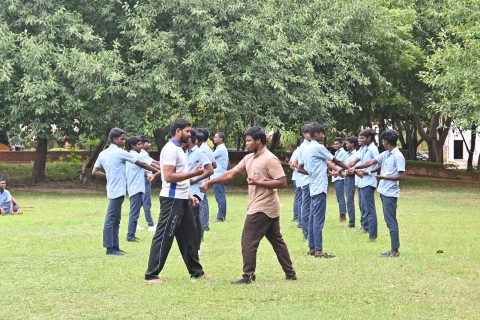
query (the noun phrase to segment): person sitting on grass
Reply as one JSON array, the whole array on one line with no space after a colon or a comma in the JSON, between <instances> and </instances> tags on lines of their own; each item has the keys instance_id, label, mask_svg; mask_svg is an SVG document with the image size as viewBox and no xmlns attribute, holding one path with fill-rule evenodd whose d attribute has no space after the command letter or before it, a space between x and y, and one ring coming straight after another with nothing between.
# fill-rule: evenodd
<instances>
[{"instance_id":1,"label":"person sitting on grass","mask_svg":"<svg viewBox=\"0 0 480 320\"><path fill-rule=\"evenodd\" d=\"M18 203L11 195L9 191L5 189L6 185L6 180L2 178L0 178L0 213L1 215L10 214L22 214L22 212L18 211Z\"/></svg>"}]
</instances>

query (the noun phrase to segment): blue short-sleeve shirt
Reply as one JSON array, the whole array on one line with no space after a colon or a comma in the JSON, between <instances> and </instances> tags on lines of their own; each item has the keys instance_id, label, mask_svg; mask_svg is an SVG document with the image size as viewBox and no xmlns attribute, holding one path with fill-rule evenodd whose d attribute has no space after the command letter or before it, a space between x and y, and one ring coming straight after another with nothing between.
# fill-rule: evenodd
<instances>
[{"instance_id":1,"label":"blue short-sleeve shirt","mask_svg":"<svg viewBox=\"0 0 480 320\"><path fill-rule=\"evenodd\" d=\"M196 146L195 145L192 149L187 151L188 172L192 172L200 162L204 166L211 163L204 151ZM202 201L205 195L200 190L200 185L206 180L199 180L195 183L191 183L189 191L191 195L197 195Z\"/></svg>"},{"instance_id":2,"label":"blue short-sleeve shirt","mask_svg":"<svg viewBox=\"0 0 480 320\"><path fill-rule=\"evenodd\" d=\"M396 146L391 152L387 150L383 152L376 157L377 162L382 164L381 171L381 176L394 176L399 175L399 173L405 171L405 158ZM400 195L399 181L394 181L390 180L382 179L379 183L377 191L381 194L385 196L392 197L399 197Z\"/></svg>"},{"instance_id":3,"label":"blue short-sleeve shirt","mask_svg":"<svg viewBox=\"0 0 480 320\"><path fill-rule=\"evenodd\" d=\"M298 162L298 156L299 148L297 148L292 154L290 161L291 162L293 163L296 159ZM298 170L299 169L295 168L292 174L292 180L294 180L296 181L299 175Z\"/></svg>"},{"instance_id":4,"label":"blue short-sleeve shirt","mask_svg":"<svg viewBox=\"0 0 480 320\"><path fill-rule=\"evenodd\" d=\"M298 154L298 165L304 165L304 151L307 146L311 143L310 141L305 139L300 146ZM299 173L297 177L296 182L297 187L303 187L309 184L310 182L310 176Z\"/></svg>"},{"instance_id":5,"label":"blue short-sleeve shirt","mask_svg":"<svg viewBox=\"0 0 480 320\"><path fill-rule=\"evenodd\" d=\"M335 158L345 163L346 163L347 153L344 149L343 147L342 147L335 151ZM334 182L338 180L343 180L344 178L339 175L340 176L336 177L332 176L332 182ZM337 168L340 168L338 165Z\"/></svg>"},{"instance_id":6,"label":"blue short-sleeve shirt","mask_svg":"<svg viewBox=\"0 0 480 320\"><path fill-rule=\"evenodd\" d=\"M0 193L0 207L1 207L6 211L4 212L9 212L10 206L10 201L12 201L12 199L10 193L5 188L3 192L4 193Z\"/></svg>"},{"instance_id":7,"label":"blue short-sleeve shirt","mask_svg":"<svg viewBox=\"0 0 480 320\"><path fill-rule=\"evenodd\" d=\"M200 149L204 151L210 161L211 165L212 164L217 161L215 161L215 157L213 152L206 142L203 142L200 147Z\"/></svg>"},{"instance_id":8,"label":"blue short-sleeve shirt","mask_svg":"<svg viewBox=\"0 0 480 320\"><path fill-rule=\"evenodd\" d=\"M310 178L310 197L321 193L327 193L328 184L327 169L327 165L326 160L330 161L333 159L333 155L325 147L313 139L310 144L306 147L303 153L304 163L304 168L308 171Z\"/></svg>"},{"instance_id":9,"label":"blue short-sleeve shirt","mask_svg":"<svg viewBox=\"0 0 480 320\"><path fill-rule=\"evenodd\" d=\"M130 197L131 197L138 193L145 193L145 178L144 169L134 164L127 162L126 165L127 190ZM149 164L152 163L146 157L142 157L141 153L131 150L130 153L132 155L138 160L145 162Z\"/></svg>"},{"instance_id":10,"label":"blue short-sleeve shirt","mask_svg":"<svg viewBox=\"0 0 480 320\"><path fill-rule=\"evenodd\" d=\"M217 167L214 169L214 173L212 176L212 178L216 177L227 171L228 165L228 152L224 143L218 145L213 153Z\"/></svg>"},{"instance_id":11,"label":"blue short-sleeve shirt","mask_svg":"<svg viewBox=\"0 0 480 320\"><path fill-rule=\"evenodd\" d=\"M374 159L379 155L377 146L373 143L370 143L370 145L361 149L359 156L360 162L361 163ZM376 188L377 184L376 175L378 174L374 173L370 174L372 175L366 175L362 178L359 181L359 185L357 185L361 188L369 186ZM368 171L370 171L374 169L377 165L375 164L363 170Z\"/></svg>"},{"instance_id":12,"label":"blue short-sleeve shirt","mask_svg":"<svg viewBox=\"0 0 480 320\"><path fill-rule=\"evenodd\" d=\"M121 149L116 144L111 144L108 148L101 152L95 163L94 167L105 169L107 183L106 187L107 193L107 198L114 199L126 195L126 162L135 163L138 159L126 151Z\"/></svg>"}]
</instances>

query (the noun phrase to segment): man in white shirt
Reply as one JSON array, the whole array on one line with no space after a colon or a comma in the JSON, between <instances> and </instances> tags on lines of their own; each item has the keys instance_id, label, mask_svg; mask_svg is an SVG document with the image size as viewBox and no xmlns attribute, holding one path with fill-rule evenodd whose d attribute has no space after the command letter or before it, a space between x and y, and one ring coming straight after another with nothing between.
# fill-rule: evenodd
<instances>
[{"instance_id":1,"label":"man in white shirt","mask_svg":"<svg viewBox=\"0 0 480 320\"><path fill-rule=\"evenodd\" d=\"M196 278L211 278L204 271L199 261L196 238L196 226L192 206L199 206L199 201L189 193L191 178L204 174L204 167L199 163L194 170L188 173L188 164L186 155L181 147L181 143L187 143L190 137L191 123L184 118L177 118L172 122L170 132L172 137L161 151L160 160L162 187L160 194L160 201L161 209L155 234L152 241L147 271L145 273L145 280L149 283L160 283L164 282L158 276L164 266L175 237L186 266L191 277ZM154 179L158 173L149 177L149 179Z\"/></svg>"}]
</instances>

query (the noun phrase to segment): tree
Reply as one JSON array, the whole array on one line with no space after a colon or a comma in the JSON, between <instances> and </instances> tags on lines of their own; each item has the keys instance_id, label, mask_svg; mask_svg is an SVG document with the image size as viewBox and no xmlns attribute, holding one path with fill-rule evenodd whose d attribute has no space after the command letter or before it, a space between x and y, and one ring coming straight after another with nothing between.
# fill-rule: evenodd
<instances>
[{"instance_id":1,"label":"tree","mask_svg":"<svg viewBox=\"0 0 480 320\"><path fill-rule=\"evenodd\" d=\"M442 21L444 21L445 27L438 32L438 42L432 45L433 53L425 62L426 70L421 73L422 80L436 90L439 98L430 106L434 111L439 112L454 118L456 123L463 127L471 127L474 135L480 118L480 81L478 77L480 70L480 32L478 28L478 18L480 14L480 1L472 0L460 2L445 0L443 4L443 11L430 13ZM468 167L471 168L472 162L473 150L470 149Z\"/></svg>"}]
</instances>

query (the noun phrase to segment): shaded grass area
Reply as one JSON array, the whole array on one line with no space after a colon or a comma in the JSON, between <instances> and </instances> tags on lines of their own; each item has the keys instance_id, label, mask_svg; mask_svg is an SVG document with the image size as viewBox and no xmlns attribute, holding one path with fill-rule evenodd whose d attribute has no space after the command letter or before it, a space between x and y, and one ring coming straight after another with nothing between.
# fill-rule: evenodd
<instances>
[{"instance_id":1,"label":"shaded grass area","mask_svg":"<svg viewBox=\"0 0 480 320\"><path fill-rule=\"evenodd\" d=\"M128 219L128 198L124 203L121 227L121 247L127 254L123 257L106 256L101 246L103 222L108 201L103 193L64 193L33 190L12 190L23 206L30 206L22 216L0 216L0 280L3 299L0 319L48 319L71 318L110 319L185 319L310 319L319 317L349 319L371 318L386 319L394 318L425 319L451 318L456 319L475 318L480 312L478 234L477 230L479 185L448 181L408 179L404 184L398 208L401 242L401 257L396 259L378 259L377 254L389 250L389 235L383 219L378 195L379 238L372 244L363 244L368 236L355 234L353 230L345 230L337 223L338 213L333 188L328 193L326 224L324 230L324 247L327 252L339 255L337 259L316 259L304 255L307 248L300 231L292 221L292 191L281 191L282 212L281 219L282 231L298 275L299 281L286 281L270 244L264 238L258 250L257 281L253 285L233 286L228 283L241 277L242 269L240 238L245 216L247 195L245 191L228 192L227 221L211 225L211 231L206 232L200 258L206 272L212 275L213 279L190 279L175 243L161 277L166 283L159 285L146 285L143 279L153 232L137 231L140 243L125 242ZM211 219L217 210L212 191L210 197ZM159 203L154 195L152 212L158 215ZM140 224L146 226L142 213Z\"/></svg>"}]
</instances>

